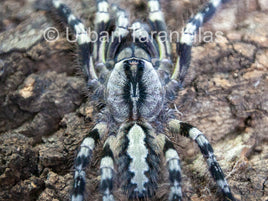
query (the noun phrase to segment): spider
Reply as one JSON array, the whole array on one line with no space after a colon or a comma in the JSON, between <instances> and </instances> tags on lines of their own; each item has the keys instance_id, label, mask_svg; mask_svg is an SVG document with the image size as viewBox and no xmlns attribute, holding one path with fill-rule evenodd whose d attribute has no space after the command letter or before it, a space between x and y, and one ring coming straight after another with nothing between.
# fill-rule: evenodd
<instances>
[{"instance_id":1,"label":"spider","mask_svg":"<svg viewBox=\"0 0 268 201\"><path fill-rule=\"evenodd\" d=\"M93 152L96 145L101 139L105 139L100 166L101 181L100 186L103 201L114 201L113 191L115 178L119 179L120 187L129 199L146 199L152 197L157 190L160 171L161 155L165 158L167 170L169 174L170 189L168 201L182 200L180 158L173 144L165 133L170 132L183 135L195 141L207 162L208 168L226 200L235 200L231 192L222 170L215 157L212 147L201 131L189 124L176 119L175 111L169 108L170 103L175 99L178 91L182 86L191 58L191 49L195 34L200 26L211 18L223 0L210 0L201 11L191 18L185 28L180 40L177 44L177 63L172 63L170 43L165 36L167 30L160 4L158 0L147 0L149 11L148 24L137 21L130 25L126 11L115 5L110 6L106 0L96 0L97 9L95 21L95 29L99 40L92 42L82 22L72 14L71 9L58 0L52 0L52 5L70 26L76 35L81 63L81 68L85 75L88 87L92 93L93 101L98 102L105 102L96 116L95 125L81 144L74 165L75 169L73 189L71 197L71 201L81 201L85 199L86 168L91 161ZM149 32L155 33L150 36Z\"/></svg>"}]
</instances>

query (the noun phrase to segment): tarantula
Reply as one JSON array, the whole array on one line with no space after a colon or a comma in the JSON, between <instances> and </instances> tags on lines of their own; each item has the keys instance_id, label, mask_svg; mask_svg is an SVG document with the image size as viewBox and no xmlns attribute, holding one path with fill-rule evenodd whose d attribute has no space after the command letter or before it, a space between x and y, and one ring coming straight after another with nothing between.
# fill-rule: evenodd
<instances>
[{"instance_id":1,"label":"tarantula","mask_svg":"<svg viewBox=\"0 0 268 201\"><path fill-rule=\"evenodd\" d=\"M73 30L76 36L81 60L81 67L86 77L87 85L96 101L104 99L105 103L102 109L96 116L94 127L83 141L78 152L75 162L75 169L73 191L71 197L72 201L84 201L84 196L86 177L85 169L91 161L95 145L102 139L105 138L100 166L101 176L100 188L102 192L103 201L114 201L113 188L114 179L118 177L121 187L129 199L144 199L149 198L155 194L159 177L161 152L165 159L170 181L170 190L168 199L171 201L182 200L180 159L174 145L164 133L171 132L185 136L195 141L198 145L206 161L213 178L221 190L226 200L234 200L233 196L222 171L214 155L212 147L202 132L189 124L176 119L174 110L168 108L169 104L175 99L178 91L181 87L191 60L191 49L195 34L202 24L209 20L223 0L210 0L200 12L190 19L177 46L177 63L173 65L171 57L170 43L165 35L167 31L162 11L158 0L148 0L149 16L149 25L138 21L130 25L126 12L122 9L115 5L109 6L107 0L96 0L97 9L95 21L95 30L98 34L98 40L93 43L81 21L73 15L70 9L58 0L52 0L52 5L65 20ZM149 32L155 33L151 36Z\"/></svg>"}]
</instances>

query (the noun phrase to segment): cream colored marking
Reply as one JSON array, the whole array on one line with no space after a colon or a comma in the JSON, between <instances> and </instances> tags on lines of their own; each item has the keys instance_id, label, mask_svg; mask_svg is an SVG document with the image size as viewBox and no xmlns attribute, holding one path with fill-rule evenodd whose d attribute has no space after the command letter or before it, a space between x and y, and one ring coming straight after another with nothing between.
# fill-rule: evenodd
<instances>
[{"instance_id":1,"label":"cream colored marking","mask_svg":"<svg viewBox=\"0 0 268 201\"><path fill-rule=\"evenodd\" d=\"M129 32L127 28L128 28L129 21L127 17L126 17L124 12L121 12L117 13L117 25L116 29L113 33L113 37L118 37L120 36L125 37Z\"/></svg>"},{"instance_id":2,"label":"cream colored marking","mask_svg":"<svg viewBox=\"0 0 268 201\"><path fill-rule=\"evenodd\" d=\"M165 51L165 47L162 41L159 36L158 34L157 37L157 42L159 46L159 59L162 60L166 52Z\"/></svg>"},{"instance_id":3,"label":"cream colored marking","mask_svg":"<svg viewBox=\"0 0 268 201\"><path fill-rule=\"evenodd\" d=\"M62 3L58 0L53 0L52 2L54 7L57 8L59 8Z\"/></svg>"},{"instance_id":4,"label":"cream colored marking","mask_svg":"<svg viewBox=\"0 0 268 201\"><path fill-rule=\"evenodd\" d=\"M175 181L173 186L171 187L171 191L169 195L169 200L171 200L169 201L174 200L172 199L174 195L177 195L181 197L182 195L182 193L180 185L177 181Z\"/></svg>"},{"instance_id":5,"label":"cream colored marking","mask_svg":"<svg viewBox=\"0 0 268 201\"><path fill-rule=\"evenodd\" d=\"M209 167L211 167L212 163L216 161L215 157L212 156L213 158L210 157L206 160Z\"/></svg>"},{"instance_id":6,"label":"cream colored marking","mask_svg":"<svg viewBox=\"0 0 268 201\"><path fill-rule=\"evenodd\" d=\"M172 148L171 148L167 150L165 154L166 160L167 162L172 159L178 159L179 160L180 159L178 155L176 150Z\"/></svg>"},{"instance_id":7,"label":"cream colored marking","mask_svg":"<svg viewBox=\"0 0 268 201\"><path fill-rule=\"evenodd\" d=\"M169 170L174 171L174 170L180 172L181 172L181 169L179 165L179 159L175 158L171 159L169 161Z\"/></svg>"},{"instance_id":8,"label":"cream colored marking","mask_svg":"<svg viewBox=\"0 0 268 201\"><path fill-rule=\"evenodd\" d=\"M133 172L135 176L131 179L131 183L136 184L137 184L135 191L142 192L144 189L145 191L144 184L149 181L148 180L148 179L144 173L149 170L148 163L147 165L146 158L148 154L148 151L145 145L144 139L146 137L144 132L141 127L136 124L134 124L134 125L129 131L127 135L127 136L129 140L129 145L127 151L128 154L132 160L129 167L129 171Z\"/></svg>"},{"instance_id":9,"label":"cream colored marking","mask_svg":"<svg viewBox=\"0 0 268 201\"><path fill-rule=\"evenodd\" d=\"M70 15L69 16L67 20L68 20L68 23L72 22L71 21L76 19L76 17L72 14Z\"/></svg>"},{"instance_id":10,"label":"cream colored marking","mask_svg":"<svg viewBox=\"0 0 268 201\"><path fill-rule=\"evenodd\" d=\"M181 37L180 42L180 43L189 45L190 47L193 43L194 39L194 32L184 32Z\"/></svg>"},{"instance_id":11,"label":"cream colored marking","mask_svg":"<svg viewBox=\"0 0 268 201\"><path fill-rule=\"evenodd\" d=\"M163 13L160 11L156 12L154 12L149 14L149 19L152 21L157 21L155 20L164 21Z\"/></svg>"},{"instance_id":12,"label":"cream colored marking","mask_svg":"<svg viewBox=\"0 0 268 201\"><path fill-rule=\"evenodd\" d=\"M90 64L89 67L90 75L92 76L92 80L95 80L93 79L97 80L98 78L96 74L93 62L93 59L91 55L90 57L90 62L89 60Z\"/></svg>"},{"instance_id":13,"label":"cream colored marking","mask_svg":"<svg viewBox=\"0 0 268 201\"><path fill-rule=\"evenodd\" d=\"M134 31L141 28L141 23L139 22L135 22L131 25L130 29L132 29Z\"/></svg>"},{"instance_id":14,"label":"cream colored marking","mask_svg":"<svg viewBox=\"0 0 268 201\"><path fill-rule=\"evenodd\" d=\"M157 146L158 146L160 150L163 150L165 142L166 136L163 134L158 134L156 137Z\"/></svg>"},{"instance_id":15,"label":"cream colored marking","mask_svg":"<svg viewBox=\"0 0 268 201\"><path fill-rule=\"evenodd\" d=\"M215 8L219 6L221 2L221 0L210 0L210 4L211 2Z\"/></svg>"},{"instance_id":16,"label":"cream colored marking","mask_svg":"<svg viewBox=\"0 0 268 201\"><path fill-rule=\"evenodd\" d=\"M80 175L84 180L86 178L86 174L85 171L81 170L82 171L75 171L75 174L74 179L77 179Z\"/></svg>"},{"instance_id":17,"label":"cream colored marking","mask_svg":"<svg viewBox=\"0 0 268 201\"><path fill-rule=\"evenodd\" d=\"M168 124L169 129L173 132L178 133L180 132L180 123L182 122L176 119L173 119L169 121Z\"/></svg>"},{"instance_id":18,"label":"cream colored marking","mask_svg":"<svg viewBox=\"0 0 268 201\"><path fill-rule=\"evenodd\" d=\"M105 56L106 44L106 40L105 40L101 42L99 52L100 50L100 54L99 54L101 58L102 63L105 63Z\"/></svg>"},{"instance_id":19,"label":"cream colored marking","mask_svg":"<svg viewBox=\"0 0 268 201\"><path fill-rule=\"evenodd\" d=\"M197 137L201 135L203 135L202 132L197 129L197 128L194 127L189 130L189 135L191 139L196 140Z\"/></svg>"},{"instance_id":20,"label":"cream colored marking","mask_svg":"<svg viewBox=\"0 0 268 201\"><path fill-rule=\"evenodd\" d=\"M219 187L225 191L223 192L230 192L229 187L228 189L228 185L226 181L221 179L222 180L218 180L215 182L219 185L217 186L221 186Z\"/></svg>"},{"instance_id":21,"label":"cream colored marking","mask_svg":"<svg viewBox=\"0 0 268 201\"><path fill-rule=\"evenodd\" d=\"M150 8L150 12L152 12L160 10L160 6L158 1L148 1L148 7Z\"/></svg>"},{"instance_id":22,"label":"cream colored marking","mask_svg":"<svg viewBox=\"0 0 268 201\"><path fill-rule=\"evenodd\" d=\"M113 170L114 162L113 164L113 159L111 157L107 156L101 159L100 169L101 168L106 168L104 167L112 168Z\"/></svg>"},{"instance_id":23,"label":"cream colored marking","mask_svg":"<svg viewBox=\"0 0 268 201\"><path fill-rule=\"evenodd\" d=\"M105 195L103 197L103 201L114 201L114 197L113 196L110 192L108 188L105 192Z\"/></svg>"},{"instance_id":24,"label":"cream colored marking","mask_svg":"<svg viewBox=\"0 0 268 201\"><path fill-rule=\"evenodd\" d=\"M111 179L109 180L111 180L113 176L112 173L112 169L110 168L105 167L101 168L102 173L101 174L101 180Z\"/></svg>"},{"instance_id":25,"label":"cream colored marking","mask_svg":"<svg viewBox=\"0 0 268 201\"><path fill-rule=\"evenodd\" d=\"M121 27L117 27L115 31L113 33L113 37L119 37L120 36L124 37L130 32L126 29Z\"/></svg>"},{"instance_id":26,"label":"cream colored marking","mask_svg":"<svg viewBox=\"0 0 268 201\"><path fill-rule=\"evenodd\" d=\"M121 26L126 28L127 27L129 22L128 18L124 15L120 15L118 16L119 20L118 18L118 24L116 25Z\"/></svg>"},{"instance_id":27,"label":"cream colored marking","mask_svg":"<svg viewBox=\"0 0 268 201\"><path fill-rule=\"evenodd\" d=\"M72 201L83 201L83 196L79 194L80 195L74 196L76 195L72 195Z\"/></svg>"},{"instance_id":28,"label":"cream colored marking","mask_svg":"<svg viewBox=\"0 0 268 201\"><path fill-rule=\"evenodd\" d=\"M107 143L108 145L109 143L110 149L111 149L113 154L114 154L114 157L116 155L118 151L117 148L118 142L117 137L113 136L109 136L104 145L105 147Z\"/></svg>"},{"instance_id":29,"label":"cream colored marking","mask_svg":"<svg viewBox=\"0 0 268 201\"><path fill-rule=\"evenodd\" d=\"M196 136L196 139L193 139L197 141L197 142L200 146L204 146L204 144L209 144L208 140L206 139L202 133L200 133L200 135Z\"/></svg>"},{"instance_id":30,"label":"cream colored marking","mask_svg":"<svg viewBox=\"0 0 268 201\"><path fill-rule=\"evenodd\" d=\"M180 56L178 56L176 62L174 71L171 77L172 80L177 78L179 76L180 66Z\"/></svg>"},{"instance_id":31,"label":"cream colored marking","mask_svg":"<svg viewBox=\"0 0 268 201\"><path fill-rule=\"evenodd\" d=\"M182 43L184 43L191 46L194 40L194 38L197 26L196 28L196 25L193 23L188 23L186 26L186 27L180 41Z\"/></svg>"},{"instance_id":32,"label":"cream colored marking","mask_svg":"<svg viewBox=\"0 0 268 201\"><path fill-rule=\"evenodd\" d=\"M96 124L94 128L92 129L97 129L98 131L100 136L98 137L102 138L108 131L107 124L102 122L97 124Z\"/></svg>"},{"instance_id":33,"label":"cream colored marking","mask_svg":"<svg viewBox=\"0 0 268 201\"><path fill-rule=\"evenodd\" d=\"M109 4L105 1L101 1L103 2L99 2L98 5L98 12L108 12L108 10Z\"/></svg>"},{"instance_id":34,"label":"cream colored marking","mask_svg":"<svg viewBox=\"0 0 268 201\"><path fill-rule=\"evenodd\" d=\"M88 150L89 147L92 151L93 150L95 145L94 146L95 142L94 139L90 137L88 137L84 139L81 145L81 150L79 151L79 155L77 156L80 156L80 154L83 154L84 151L86 153Z\"/></svg>"},{"instance_id":35,"label":"cream colored marking","mask_svg":"<svg viewBox=\"0 0 268 201\"><path fill-rule=\"evenodd\" d=\"M202 13L197 13L195 17L195 19L201 21L199 22L203 23L203 17L204 17Z\"/></svg>"},{"instance_id":36,"label":"cream colored marking","mask_svg":"<svg viewBox=\"0 0 268 201\"><path fill-rule=\"evenodd\" d=\"M139 38L143 37L144 38L148 38L149 36L148 32L146 31L142 25L138 22L134 23L133 23L131 27L131 28L133 31L132 36L135 38Z\"/></svg>"},{"instance_id":37,"label":"cream colored marking","mask_svg":"<svg viewBox=\"0 0 268 201\"><path fill-rule=\"evenodd\" d=\"M107 23L108 22L110 18L109 13L96 13L96 17L94 18L96 18L95 23L101 23L102 22Z\"/></svg>"},{"instance_id":38,"label":"cream colored marking","mask_svg":"<svg viewBox=\"0 0 268 201\"><path fill-rule=\"evenodd\" d=\"M86 31L84 25L81 23L79 23L74 26L74 27L76 34L80 34L78 35L82 34L86 34Z\"/></svg>"},{"instance_id":39,"label":"cream colored marking","mask_svg":"<svg viewBox=\"0 0 268 201\"><path fill-rule=\"evenodd\" d=\"M90 38L88 37L87 33L81 33L83 34L78 34L77 37L77 41L79 45L85 44L90 42Z\"/></svg>"}]
</instances>

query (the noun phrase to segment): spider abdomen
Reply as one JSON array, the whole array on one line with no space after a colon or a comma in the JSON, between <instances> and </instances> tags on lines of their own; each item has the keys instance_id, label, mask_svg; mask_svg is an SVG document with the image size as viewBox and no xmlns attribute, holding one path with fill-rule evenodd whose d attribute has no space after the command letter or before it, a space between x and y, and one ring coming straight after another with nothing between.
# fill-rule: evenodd
<instances>
[{"instance_id":1,"label":"spider abdomen","mask_svg":"<svg viewBox=\"0 0 268 201\"><path fill-rule=\"evenodd\" d=\"M160 112L163 106L165 92L160 80L156 71L151 63L145 60L137 58L129 58L116 63L108 81L107 86L107 101L110 111L117 122L123 122L129 119L130 120L146 119L149 121L153 121L157 116Z\"/></svg>"},{"instance_id":2,"label":"spider abdomen","mask_svg":"<svg viewBox=\"0 0 268 201\"><path fill-rule=\"evenodd\" d=\"M153 137L151 131L143 125L139 125L138 123L130 123L130 124L121 129L119 137L120 145L118 147L119 151L118 162L117 162L120 181L120 183L123 188L127 193L130 198L139 198L150 197L154 194L157 187L157 182L159 170L159 166L160 160L157 154L157 147Z\"/></svg>"}]
</instances>

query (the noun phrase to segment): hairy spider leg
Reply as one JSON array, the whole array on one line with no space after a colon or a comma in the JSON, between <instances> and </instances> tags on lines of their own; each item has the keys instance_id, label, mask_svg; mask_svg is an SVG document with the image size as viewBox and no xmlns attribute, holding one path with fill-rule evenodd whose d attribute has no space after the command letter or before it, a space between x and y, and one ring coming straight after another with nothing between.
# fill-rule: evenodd
<instances>
[{"instance_id":1,"label":"hairy spider leg","mask_svg":"<svg viewBox=\"0 0 268 201\"><path fill-rule=\"evenodd\" d=\"M74 32L76 36L78 46L81 65L81 68L84 74L85 75L89 86L94 86L92 87L97 88L100 84L99 82L94 68L92 59L90 53L91 46L90 37L89 37L84 25L81 21L81 20L74 16L70 8L64 4L59 0L52 0L52 4L56 9L60 15L61 15L71 28Z\"/></svg>"},{"instance_id":2,"label":"hairy spider leg","mask_svg":"<svg viewBox=\"0 0 268 201\"><path fill-rule=\"evenodd\" d=\"M195 141L198 145L203 156L206 160L209 168L209 170L213 178L222 191L225 198L225 200L235 200L231 192L228 184L224 176L224 174L220 166L217 161L212 147L209 142L201 131L189 124L175 119L171 119L168 123L168 126L171 132L178 133Z\"/></svg>"},{"instance_id":3,"label":"hairy spider leg","mask_svg":"<svg viewBox=\"0 0 268 201\"><path fill-rule=\"evenodd\" d=\"M174 100L176 97L177 92L182 88L185 76L190 65L191 57L191 51L195 36L196 33L201 26L210 19L216 11L216 9L221 5L219 4L227 2L227 0L210 0L203 8L200 12L197 13L194 17L190 19L185 28L180 40L177 44L177 59L173 73L169 82L166 87L167 91L167 95L166 97L170 100Z\"/></svg>"},{"instance_id":4,"label":"hairy spider leg","mask_svg":"<svg viewBox=\"0 0 268 201\"><path fill-rule=\"evenodd\" d=\"M113 4L112 7L112 11L115 15L115 23L116 27L115 29L112 33L111 39L110 39L107 51L107 59L108 61L112 61L114 60L119 46L124 38L128 35L129 31L128 29L129 25L129 20L126 11L118 7L117 5Z\"/></svg>"},{"instance_id":5,"label":"hairy spider leg","mask_svg":"<svg viewBox=\"0 0 268 201\"><path fill-rule=\"evenodd\" d=\"M149 14L149 21L152 29L152 33L156 34L155 35L159 50L159 62L160 60L159 66L159 70L163 70L168 73L171 73L172 66L171 55L171 51L169 38L165 21L163 13L162 13L160 5L159 0L148 0Z\"/></svg>"},{"instance_id":6,"label":"hairy spider leg","mask_svg":"<svg viewBox=\"0 0 268 201\"><path fill-rule=\"evenodd\" d=\"M108 74L109 71L107 69L105 65L105 55L106 45L109 39L109 35L108 31L111 24L111 21L109 11L109 5L107 0L96 0L97 11L95 17L95 32L97 33L97 37L94 43L93 54L95 69L100 75L104 75Z\"/></svg>"},{"instance_id":7,"label":"hairy spider leg","mask_svg":"<svg viewBox=\"0 0 268 201\"><path fill-rule=\"evenodd\" d=\"M113 147L115 142L116 142L116 137L112 135L110 136L109 136L104 145L102 157L100 166L101 174L101 181L100 188L103 194L103 201L114 201L114 198L112 192L113 188L114 168L114 154L112 148Z\"/></svg>"},{"instance_id":8,"label":"hairy spider leg","mask_svg":"<svg viewBox=\"0 0 268 201\"><path fill-rule=\"evenodd\" d=\"M181 201L182 199L181 180L181 174L180 159L178 154L174 147L173 143L166 136L162 134L157 135L157 140L163 152L166 161L169 174L170 187L169 200L170 201Z\"/></svg>"},{"instance_id":9,"label":"hairy spider leg","mask_svg":"<svg viewBox=\"0 0 268 201\"><path fill-rule=\"evenodd\" d=\"M86 176L85 170L91 160L92 154L93 151L97 142L104 136L105 136L108 131L107 124L103 122L99 122L101 123L96 124L94 128L90 131L87 137L85 137L81 145L80 144L80 149L77 155L75 162L75 168L74 181L73 190L71 198L72 201L83 201L84 199L85 186Z\"/></svg>"},{"instance_id":10,"label":"hairy spider leg","mask_svg":"<svg viewBox=\"0 0 268 201\"><path fill-rule=\"evenodd\" d=\"M177 81L180 88L182 85L188 69L190 65L191 57L191 49L194 41L195 35L198 31L199 28L210 19L211 19L216 10L221 4L226 2L226 0L210 0L203 8L200 12L197 13L194 17L189 20L185 28L180 40L177 44L177 55L178 55L174 71L171 78Z\"/></svg>"}]
</instances>

